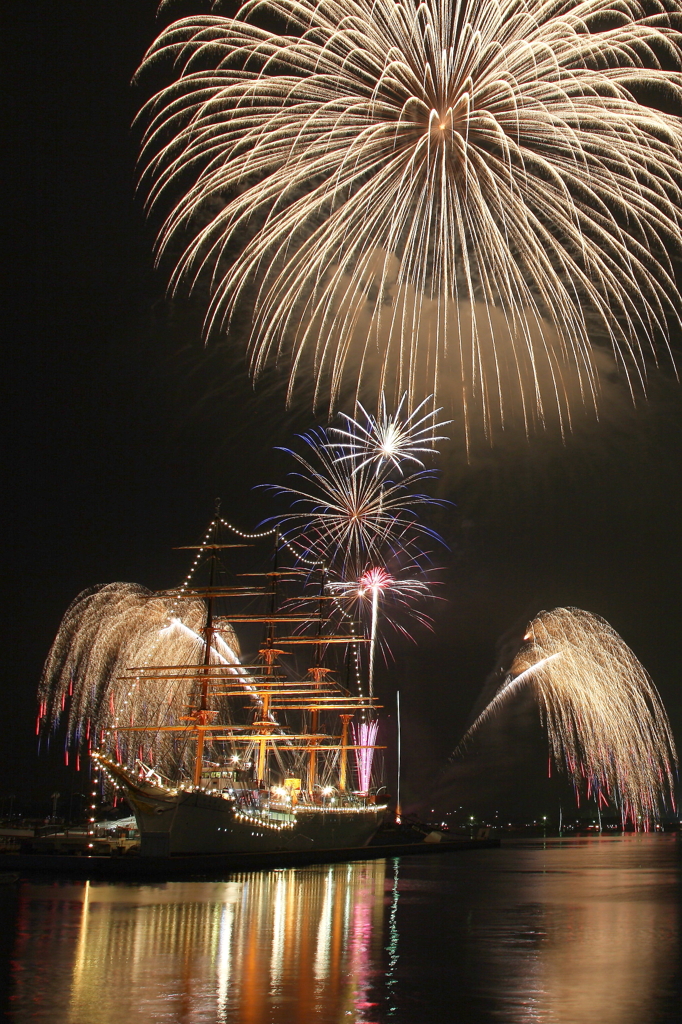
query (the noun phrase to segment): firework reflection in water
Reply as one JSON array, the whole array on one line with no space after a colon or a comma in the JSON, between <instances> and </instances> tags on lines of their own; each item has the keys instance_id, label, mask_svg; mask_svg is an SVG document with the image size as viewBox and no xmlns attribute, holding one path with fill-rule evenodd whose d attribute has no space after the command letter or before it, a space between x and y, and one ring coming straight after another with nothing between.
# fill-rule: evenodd
<instances>
[{"instance_id":1,"label":"firework reflection in water","mask_svg":"<svg viewBox=\"0 0 682 1024\"><path fill-rule=\"evenodd\" d=\"M674 742L668 718L654 684L631 650L603 618L576 608L560 608L540 613L529 625L524 642L497 693L466 734L465 741L522 686L530 686L537 697L548 732L554 763L565 767L578 793L585 789L588 797L594 795L600 805L617 804L623 820L647 828L659 818L665 802L674 808L673 769L677 762Z\"/></svg>"},{"instance_id":2,"label":"firework reflection in water","mask_svg":"<svg viewBox=\"0 0 682 1024\"><path fill-rule=\"evenodd\" d=\"M86 590L75 599L65 614L45 664L39 689L40 721L55 729L64 713L67 718L66 745L85 752L100 745L106 730L133 725L151 730L144 742L153 744L153 750L139 751L142 733L114 732L117 758L132 763L140 753L166 771L184 763L186 741L178 739L180 732L152 733L155 728L180 724L177 716L188 713L180 709L196 704L197 679L184 677L182 667L196 665L203 660L204 640L200 632L206 621L206 609L202 600L183 600L181 612L173 599L154 595L143 586L129 583L113 583ZM238 661L238 645L233 633L215 634L210 657L211 663L233 664ZM173 679L153 674L143 679L135 679L127 670L134 666L149 668L177 665ZM196 677L196 668L187 668L187 677Z\"/></svg>"}]
</instances>

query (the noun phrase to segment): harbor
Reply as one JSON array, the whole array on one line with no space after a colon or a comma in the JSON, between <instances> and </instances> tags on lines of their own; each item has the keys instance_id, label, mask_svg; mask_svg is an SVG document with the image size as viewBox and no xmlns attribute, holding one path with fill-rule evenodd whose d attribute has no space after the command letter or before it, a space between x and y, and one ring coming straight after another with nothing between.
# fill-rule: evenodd
<instances>
[{"instance_id":1,"label":"harbor","mask_svg":"<svg viewBox=\"0 0 682 1024\"><path fill-rule=\"evenodd\" d=\"M682 842L680 636L682 617L682 0L561 0L118 0L114 3L8 5L6 343L3 712L0 718L0 978L9 1024L680 1024L682 1001Z\"/></svg>"}]
</instances>

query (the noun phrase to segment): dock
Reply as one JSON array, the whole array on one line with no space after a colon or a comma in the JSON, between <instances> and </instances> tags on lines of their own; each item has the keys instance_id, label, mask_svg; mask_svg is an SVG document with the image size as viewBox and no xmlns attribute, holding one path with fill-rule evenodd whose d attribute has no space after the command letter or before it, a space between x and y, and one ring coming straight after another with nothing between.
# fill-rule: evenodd
<instances>
[{"instance_id":1,"label":"dock","mask_svg":"<svg viewBox=\"0 0 682 1024\"><path fill-rule=\"evenodd\" d=\"M176 855L161 857L121 855L80 855L29 853L9 853L0 855L0 872L18 872L20 876L45 875L100 880L152 880L161 881L210 876L214 877L239 872L249 872L283 868L419 855L446 855L451 853L499 847L501 841L496 838L474 839L459 838L427 843L388 843L348 849L304 851L283 851L260 853Z\"/></svg>"}]
</instances>

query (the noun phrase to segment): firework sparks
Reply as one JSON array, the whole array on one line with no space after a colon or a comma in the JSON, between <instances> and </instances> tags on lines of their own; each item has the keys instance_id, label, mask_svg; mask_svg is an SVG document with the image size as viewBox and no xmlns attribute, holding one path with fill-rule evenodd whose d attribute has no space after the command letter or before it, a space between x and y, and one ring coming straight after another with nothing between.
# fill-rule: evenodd
<instances>
[{"instance_id":1,"label":"firework sparks","mask_svg":"<svg viewBox=\"0 0 682 1024\"><path fill-rule=\"evenodd\" d=\"M345 580L328 580L326 585L328 590L340 601L362 617L369 606L372 610L379 599L388 601L396 610L404 609L422 625L430 626L431 620L427 615L420 611L415 602L433 598L431 585L427 580L405 575L404 571L397 577L382 566L372 566L359 575ZM391 625L405 635L410 636L398 619L391 617ZM410 567L419 571L419 565Z\"/></svg>"},{"instance_id":2,"label":"firework sparks","mask_svg":"<svg viewBox=\"0 0 682 1024\"><path fill-rule=\"evenodd\" d=\"M82 592L67 610L45 664L39 691L42 720L55 728L64 712L67 716L67 745L83 751L98 746L103 736L108 733L107 746L116 742L119 757L132 763L138 755L140 736L115 729L133 724L150 730L154 749L144 753L165 770L183 763L187 746L180 734L153 733L160 726L179 724L178 710L196 703L197 688L196 671L174 673L172 678L148 670L156 666L193 665L202 661L205 642L201 634L206 618L205 604L199 599L183 601L182 613L178 612L173 599L155 596L145 588L135 584L113 583ZM223 632L214 636L210 662L238 666L238 647L234 634ZM144 677L137 678L129 671L132 666L145 666Z\"/></svg>"},{"instance_id":3,"label":"firework sparks","mask_svg":"<svg viewBox=\"0 0 682 1024\"><path fill-rule=\"evenodd\" d=\"M437 436L436 431L452 421L437 422L438 414L443 410L439 408L427 409L435 396L430 396L422 402L409 414L405 413L407 393L403 394L394 413L388 412L385 393L381 392L380 415L375 417L358 404L366 423L342 413L347 428L330 428L330 433L338 439L336 447L342 454L339 459L353 460L356 469L362 470L368 465L374 465L378 473L387 462L402 475L404 463L412 463L423 471L425 467L421 456L437 453L436 442L446 440L445 436Z\"/></svg>"},{"instance_id":4,"label":"firework sparks","mask_svg":"<svg viewBox=\"0 0 682 1024\"><path fill-rule=\"evenodd\" d=\"M287 537L305 555L324 560L329 564L340 563L339 576L348 577L346 567L364 565L384 548L404 551L414 547L417 538L427 536L438 539L437 535L418 521L415 509L422 505L438 503L426 495L414 491L414 485L430 476L429 471L415 472L396 481L389 480L388 473L391 463L384 461L382 470L378 472L377 465L367 459L357 460L357 465L334 443L330 431L320 428L301 436L312 451L312 461L294 451L290 452L304 471L294 474L301 482L299 487L272 486L276 492L291 498L294 511L279 518Z\"/></svg>"},{"instance_id":5,"label":"firework sparks","mask_svg":"<svg viewBox=\"0 0 682 1024\"><path fill-rule=\"evenodd\" d=\"M463 406L480 394L485 409L505 407L506 373L518 375L526 413L543 418L543 403L559 406L563 364L578 368L585 403L596 403L598 388L590 341L596 327L609 340L634 389L645 381L645 354L668 337L668 318L679 324L680 299L671 255L680 249L682 123L674 112L682 102L679 0L645 6L631 0L566 0L552 4L512 0L248 0L233 19L213 14L182 19L161 33L141 68L166 66L176 77L143 107L142 179L150 211L163 216L157 253L175 258L172 288L208 280L211 293L205 328L225 329L240 300L255 293L250 352L255 374L276 354L290 358L291 378L315 376L315 400L326 394L333 405L347 377L356 388L373 351L379 351L381 384L390 379L412 401L424 378L435 393L443 360L452 358ZM481 337L501 314L514 350L511 359L486 358ZM257 26L262 17L285 27L276 33ZM555 349L548 340L547 320L559 338Z\"/></svg>"},{"instance_id":6,"label":"firework sparks","mask_svg":"<svg viewBox=\"0 0 682 1024\"><path fill-rule=\"evenodd\" d=\"M385 594L390 594L394 601L410 609L410 613L424 624L428 622L427 618L413 608L413 601L417 598L432 597L429 586L423 581L411 578L396 578L383 566L372 566L364 571L356 581L332 581L327 584L329 590L340 599L351 602L362 609L368 602L370 607L368 687L370 696L374 694L374 674L375 656L378 632L379 605ZM397 623L393 623L406 635L406 630Z\"/></svg>"},{"instance_id":7,"label":"firework sparks","mask_svg":"<svg viewBox=\"0 0 682 1024\"><path fill-rule=\"evenodd\" d=\"M364 793L368 792L371 784L371 778L374 749L378 728L378 721L374 720L369 722L351 726L356 747L356 763L358 776L359 792Z\"/></svg>"},{"instance_id":8,"label":"firework sparks","mask_svg":"<svg viewBox=\"0 0 682 1024\"><path fill-rule=\"evenodd\" d=\"M620 807L622 818L647 827L660 816L661 805L667 800L674 807L672 771L677 759L669 721L655 687L642 665L611 626L600 617L575 608L557 608L550 612L541 612L530 624L522 646L498 692L468 732L467 738L523 685L531 686L541 706L555 763L565 766L577 789L587 787L587 791Z\"/></svg>"}]
</instances>

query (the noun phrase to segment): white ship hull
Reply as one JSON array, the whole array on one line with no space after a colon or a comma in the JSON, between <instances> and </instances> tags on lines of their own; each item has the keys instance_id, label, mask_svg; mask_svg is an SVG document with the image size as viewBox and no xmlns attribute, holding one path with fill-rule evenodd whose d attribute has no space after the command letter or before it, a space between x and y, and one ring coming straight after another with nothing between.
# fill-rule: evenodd
<instances>
[{"instance_id":1,"label":"white ship hull","mask_svg":"<svg viewBox=\"0 0 682 1024\"><path fill-rule=\"evenodd\" d=\"M140 833L142 855L198 854L333 850L365 846L376 832L386 813L387 806L367 803L332 805L300 805L294 808L248 807L235 798L224 795L215 795L204 790L172 790L152 784L133 781L123 767L108 762L102 765L125 786L127 799L132 806Z\"/></svg>"}]
</instances>

